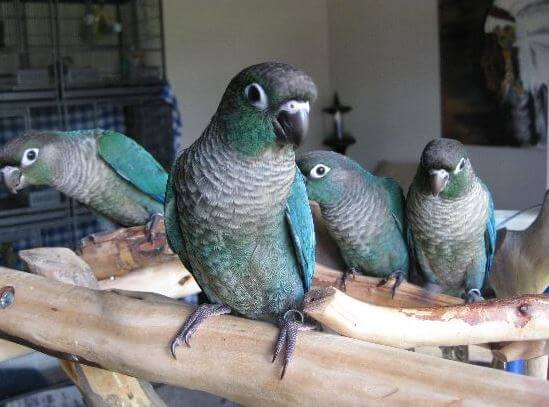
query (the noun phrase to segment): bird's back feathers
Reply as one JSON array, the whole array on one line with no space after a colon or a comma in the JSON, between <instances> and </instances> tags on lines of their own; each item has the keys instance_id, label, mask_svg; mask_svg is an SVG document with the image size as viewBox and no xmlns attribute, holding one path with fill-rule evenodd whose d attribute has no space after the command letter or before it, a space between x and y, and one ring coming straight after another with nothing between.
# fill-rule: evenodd
<instances>
[{"instance_id":1,"label":"bird's back feathers","mask_svg":"<svg viewBox=\"0 0 549 407\"><path fill-rule=\"evenodd\" d=\"M106 130L101 133L97 139L97 145L98 153L104 161L108 163L119 175L133 185L138 189L160 203L164 203L168 176L166 172L153 156L132 139L120 133Z\"/></svg>"}]
</instances>

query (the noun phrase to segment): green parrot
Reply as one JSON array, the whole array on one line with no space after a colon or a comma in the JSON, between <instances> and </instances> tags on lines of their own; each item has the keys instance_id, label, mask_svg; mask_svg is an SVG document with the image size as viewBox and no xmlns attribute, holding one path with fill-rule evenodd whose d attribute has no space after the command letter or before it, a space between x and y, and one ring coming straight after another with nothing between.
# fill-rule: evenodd
<instances>
[{"instance_id":1,"label":"green parrot","mask_svg":"<svg viewBox=\"0 0 549 407\"><path fill-rule=\"evenodd\" d=\"M28 131L10 141L0 148L0 166L5 167L1 170L6 187L13 193L31 185L47 185L82 203L101 215L114 222L123 226L133 226L147 224L152 218L151 226L164 211L165 192L168 175L157 161L142 147L130 138L118 132L106 130L95 129L68 132L52 131Z\"/></svg>"},{"instance_id":2,"label":"green parrot","mask_svg":"<svg viewBox=\"0 0 549 407\"><path fill-rule=\"evenodd\" d=\"M409 223L408 238L419 271L427 283L432 286L440 286L445 294L464 295L468 303L483 300L481 292L494 258L496 243L496 230L493 200L487 187L476 175L464 147L458 140L439 138L428 143L423 151L416 175L408 193L406 204L407 218Z\"/></svg>"},{"instance_id":3,"label":"green parrot","mask_svg":"<svg viewBox=\"0 0 549 407\"><path fill-rule=\"evenodd\" d=\"M344 274L343 281L344 287L347 276L358 271L370 276L383 278L379 285L385 284L391 278L395 278L393 289L393 297L397 287L408 276L409 258L405 230L405 207L403 191L394 179L378 177L365 170L356 162L338 153L326 151L312 151L301 156L296 163L305 177L309 199L319 204L322 216L329 233L335 241L348 268Z\"/></svg>"},{"instance_id":4,"label":"green parrot","mask_svg":"<svg viewBox=\"0 0 549 407\"><path fill-rule=\"evenodd\" d=\"M307 132L309 104L316 96L316 86L308 75L290 65L270 62L248 67L235 76L228 86L216 112L201 137L176 160L168 182L165 216L167 234L170 245L193 275L211 303L201 305L187 320L171 344L172 355L182 342L187 344L202 322L208 317L232 312L241 316L278 323L280 331L274 352L273 362L284 352L282 378L296 345L297 332L302 327L303 317L299 310L305 292L310 288L315 264L314 227L303 178L295 163L295 149Z\"/></svg>"}]
</instances>

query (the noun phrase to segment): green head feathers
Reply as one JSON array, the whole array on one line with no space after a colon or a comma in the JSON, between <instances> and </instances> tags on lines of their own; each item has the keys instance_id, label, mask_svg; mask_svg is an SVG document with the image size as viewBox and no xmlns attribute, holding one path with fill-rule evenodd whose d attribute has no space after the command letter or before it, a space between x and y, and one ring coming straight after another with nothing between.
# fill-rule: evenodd
<instances>
[{"instance_id":1,"label":"green head feathers","mask_svg":"<svg viewBox=\"0 0 549 407\"><path fill-rule=\"evenodd\" d=\"M459 141L453 139L439 138L428 143L424 149L422 155L416 178L424 192L447 199L454 199L464 194L473 184L475 175L465 149Z\"/></svg>"},{"instance_id":2,"label":"green head feathers","mask_svg":"<svg viewBox=\"0 0 549 407\"><path fill-rule=\"evenodd\" d=\"M228 143L242 153L251 156L256 156L261 154L267 149L275 145L298 145L306 134L308 123L309 104L316 98L317 91L314 82L307 74L287 64L270 62L266 62L248 67L236 75L229 84L223 96L212 122L223 134Z\"/></svg>"},{"instance_id":3,"label":"green head feathers","mask_svg":"<svg viewBox=\"0 0 549 407\"><path fill-rule=\"evenodd\" d=\"M305 177L308 194L310 200L317 202L321 205L329 205L334 204L344 197L347 190L354 188L362 182L367 182L374 177L365 170L356 162L340 154L329 151L311 151L300 156L297 161L297 165Z\"/></svg>"},{"instance_id":4,"label":"green head feathers","mask_svg":"<svg viewBox=\"0 0 549 407\"><path fill-rule=\"evenodd\" d=\"M2 170L6 186L14 193L24 188L29 185L50 185L55 173L55 166L59 162L56 158L56 144L61 142L61 136L55 132L48 132L28 131L10 141L0 148L0 167L4 167Z\"/></svg>"}]
</instances>

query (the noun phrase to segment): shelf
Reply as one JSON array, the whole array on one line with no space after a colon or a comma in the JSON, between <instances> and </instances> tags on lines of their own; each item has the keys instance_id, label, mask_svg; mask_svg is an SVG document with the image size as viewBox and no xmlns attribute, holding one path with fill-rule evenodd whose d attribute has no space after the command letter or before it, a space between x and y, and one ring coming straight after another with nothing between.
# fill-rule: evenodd
<instances>
[{"instance_id":1,"label":"shelf","mask_svg":"<svg viewBox=\"0 0 549 407\"><path fill-rule=\"evenodd\" d=\"M133 85L123 86L84 88L66 88L64 91L64 97L68 99L94 97L92 98L121 96L130 96L141 95L154 96L155 94L159 95L163 86L163 82L159 82L158 84L146 85Z\"/></svg>"},{"instance_id":2,"label":"shelf","mask_svg":"<svg viewBox=\"0 0 549 407\"><path fill-rule=\"evenodd\" d=\"M14 209L0 211L0 235L4 234L7 228L33 226L40 223L49 222L61 219L68 223L68 216L70 209L68 203L66 202L56 206L39 208L40 207L25 207ZM82 216L91 215L91 212L86 208L82 206L77 206L74 212L77 217Z\"/></svg>"},{"instance_id":3,"label":"shelf","mask_svg":"<svg viewBox=\"0 0 549 407\"><path fill-rule=\"evenodd\" d=\"M46 99L50 100L55 101L56 97L56 91L53 89L39 89L35 90L22 90L4 91L0 90L0 102L8 102L30 100L41 100Z\"/></svg>"}]
</instances>

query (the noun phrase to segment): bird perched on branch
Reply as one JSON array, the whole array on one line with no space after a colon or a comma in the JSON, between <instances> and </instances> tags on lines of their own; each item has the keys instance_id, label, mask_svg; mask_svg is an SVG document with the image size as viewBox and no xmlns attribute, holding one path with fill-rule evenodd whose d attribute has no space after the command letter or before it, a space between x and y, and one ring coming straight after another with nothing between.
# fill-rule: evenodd
<instances>
[{"instance_id":1,"label":"bird perched on branch","mask_svg":"<svg viewBox=\"0 0 549 407\"><path fill-rule=\"evenodd\" d=\"M30 185L48 185L89 207L97 213L122 226L132 226L143 225L151 219L156 220L156 214L163 214L163 206L168 175L157 161L142 147L130 138L114 131L95 129L69 132L47 131L29 131L11 140L0 148L0 164L6 186L13 194Z\"/></svg>"},{"instance_id":2,"label":"bird perched on branch","mask_svg":"<svg viewBox=\"0 0 549 407\"><path fill-rule=\"evenodd\" d=\"M464 294L468 303L482 300L481 291L494 257L496 236L496 230L493 201L487 188L475 174L463 145L456 140L441 138L429 142L423 151L415 178L410 188L406 202L407 218L409 225L409 242L419 270L426 282L441 286L444 292L455 295Z\"/></svg>"},{"instance_id":3,"label":"bird perched on branch","mask_svg":"<svg viewBox=\"0 0 549 407\"><path fill-rule=\"evenodd\" d=\"M171 172L167 190L166 227L170 245L193 275L211 303L201 305L185 323L172 342L172 354L182 342L187 343L203 321L208 317L232 312L245 317L279 323L280 329L273 360L282 352L284 356L282 376L294 350L302 316L298 310L305 293L310 287L314 269L314 228L303 177L296 167L294 150L306 134L310 104L316 97L316 86L307 74L287 64L268 62L246 68L231 80L211 121L199 139L178 158Z\"/></svg>"},{"instance_id":4,"label":"bird perched on branch","mask_svg":"<svg viewBox=\"0 0 549 407\"><path fill-rule=\"evenodd\" d=\"M367 171L354 161L342 155L327 151L314 151L302 155L296 163L306 178L306 185L309 199L319 204L323 219L331 236L333 237L348 268L343 278L344 284L348 274L359 271L367 275L383 278L381 285L394 277L393 294L400 283L408 276L409 258L405 235L405 205L403 191L394 179L377 177Z\"/></svg>"}]
</instances>

